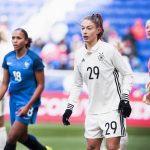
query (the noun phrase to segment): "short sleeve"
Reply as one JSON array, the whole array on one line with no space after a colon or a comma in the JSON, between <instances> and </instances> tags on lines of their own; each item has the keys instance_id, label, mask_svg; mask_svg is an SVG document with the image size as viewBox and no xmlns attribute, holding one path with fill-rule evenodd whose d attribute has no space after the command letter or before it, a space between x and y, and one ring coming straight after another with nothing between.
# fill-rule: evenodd
<instances>
[{"instance_id":1,"label":"short sleeve","mask_svg":"<svg viewBox=\"0 0 150 150\"><path fill-rule=\"evenodd\" d=\"M8 69L7 61L6 60L6 55L3 60L2 66L4 69Z\"/></svg>"},{"instance_id":2,"label":"short sleeve","mask_svg":"<svg viewBox=\"0 0 150 150\"><path fill-rule=\"evenodd\" d=\"M44 69L44 66L41 58L39 57L37 57L34 61L33 68L35 71L39 71Z\"/></svg>"}]
</instances>

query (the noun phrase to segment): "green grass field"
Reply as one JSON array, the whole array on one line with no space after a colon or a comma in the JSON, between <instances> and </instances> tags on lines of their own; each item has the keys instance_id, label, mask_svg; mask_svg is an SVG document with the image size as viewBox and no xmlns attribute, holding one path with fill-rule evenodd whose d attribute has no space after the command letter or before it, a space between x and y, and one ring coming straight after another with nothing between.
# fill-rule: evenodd
<instances>
[{"instance_id":1,"label":"green grass field","mask_svg":"<svg viewBox=\"0 0 150 150\"><path fill-rule=\"evenodd\" d=\"M86 150L86 142L83 135L84 131L84 126L82 125L72 125L67 127L59 124L60 125L54 124L39 124L39 123L35 125L31 125L29 128L29 132L35 135L39 141L45 145L49 145L53 147L53 150ZM150 128L128 128L129 141L127 150L150 150ZM28 149L18 143L17 146L17 150L26 150ZM8 124L6 124L8 131L10 126L9 124Z\"/></svg>"}]
</instances>

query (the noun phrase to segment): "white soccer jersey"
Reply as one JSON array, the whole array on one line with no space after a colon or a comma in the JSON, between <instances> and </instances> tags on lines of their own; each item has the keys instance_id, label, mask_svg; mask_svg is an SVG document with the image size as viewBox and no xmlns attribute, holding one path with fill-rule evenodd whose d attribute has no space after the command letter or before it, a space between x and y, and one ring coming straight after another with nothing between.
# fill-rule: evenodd
<instances>
[{"instance_id":1,"label":"white soccer jersey","mask_svg":"<svg viewBox=\"0 0 150 150\"><path fill-rule=\"evenodd\" d=\"M75 56L74 69L74 77L73 86L71 90L68 103L69 103L68 108L72 105L76 105L78 100L83 83L84 82L87 86L89 97L89 105L87 113L92 114L97 114L110 112L110 111L118 109L118 106L120 101L121 93L124 93L129 94L130 90L131 90L133 78L131 69L123 59L123 58L119 52L111 45L107 43L100 40L91 48L91 50L90 51L83 47L78 50ZM122 78L122 88L119 82L119 73L121 74Z\"/></svg>"}]
</instances>

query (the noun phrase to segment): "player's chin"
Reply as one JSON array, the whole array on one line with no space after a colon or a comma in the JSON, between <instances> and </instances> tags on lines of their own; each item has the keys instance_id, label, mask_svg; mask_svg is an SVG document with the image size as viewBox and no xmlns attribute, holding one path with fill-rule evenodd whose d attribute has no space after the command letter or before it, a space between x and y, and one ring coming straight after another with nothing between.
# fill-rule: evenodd
<instances>
[{"instance_id":1,"label":"player's chin","mask_svg":"<svg viewBox=\"0 0 150 150\"><path fill-rule=\"evenodd\" d=\"M89 40L85 38L83 40L86 44L87 42L88 44Z\"/></svg>"},{"instance_id":2,"label":"player's chin","mask_svg":"<svg viewBox=\"0 0 150 150\"><path fill-rule=\"evenodd\" d=\"M16 45L14 48L15 51L18 51L19 49Z\"/></svg>"}]
</instances>

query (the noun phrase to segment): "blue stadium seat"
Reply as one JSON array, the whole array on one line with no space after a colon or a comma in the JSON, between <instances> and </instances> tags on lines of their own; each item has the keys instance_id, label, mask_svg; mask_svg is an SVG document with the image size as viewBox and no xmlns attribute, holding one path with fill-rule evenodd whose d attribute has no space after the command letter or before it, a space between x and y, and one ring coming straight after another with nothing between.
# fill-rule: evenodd
<instances>
[{"instance_id":1,"label":"blue stadium seat","mask_svg":"<svg viewBox=\"0 0 150 150\"><path fill-rule=\"evenodd\" d=\"M5 15L8 16L8 23L10 26L14 26L12 25L16 22L15 21L13 21L17 19L18 21L18 16L24 16L22 15L28 13L31 8L32 8L33 11L35 9L36 11L38 7L39 9L44 2L44 0L31 0L19 1L15 1L15 2L11 0L3 0L5 1L0 1L0 13L1 15Z\"/></svg>"}]
</instances>

